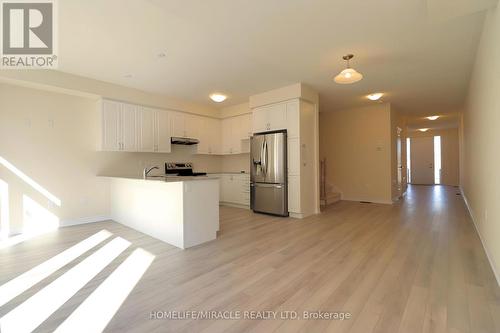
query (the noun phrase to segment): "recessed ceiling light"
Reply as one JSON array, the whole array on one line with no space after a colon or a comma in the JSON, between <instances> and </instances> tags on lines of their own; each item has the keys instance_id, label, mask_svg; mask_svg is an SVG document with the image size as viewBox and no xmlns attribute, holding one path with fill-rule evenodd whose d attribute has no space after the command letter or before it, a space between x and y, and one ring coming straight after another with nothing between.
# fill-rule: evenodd
<instances>
[{"instance_id":1,"label":"recessed ceiling light","mask_svg":"<svg viewBox=\"0 0 500 333\"><path fill-rule=\"evenodd\" d=\"M343 58L346 62L346 69L342 70L336 77L335 75L334 81L339 84L351 84L360 81L363 77L363 75L354 69L350 67L350 63L349 61L355 56L351 54L347 55L343 56Z\"/></svg>"},{"instance_id":2,"label":"recessed ceiling light","mask_svg":"<svg viewBox=\"0 0 500 333\"><path fill-rule=\"evenodd\" d=\"M422 128L417 130L420 130L418 131L425 132L429 130L429 128Z\"/></svg>"},{"instance_id":3,"label":"recessed ceiling light","mask_svg":"<svg viewBox=\"0 0 500 333\"><path fill-rule=\"evenodd\" d=\"M373 101L376 101L380 99L383 95L383 93L375 93L367 95L367 98Z\"/></svg>"},{"instance_id":4,"label":"recessed ceiling light","mask_svg":"<svg viewBox=\"0 0 500 333\"><path fill-rule=\"evenodd\" d=\"M438 119L440 117L438 116L428 116L430 117L425 117L428 119L433 121L434 120Z\"/></svg>"},{"instance_id":5,"label":"recessed ceiling light","mask_svg":"<svg viewBox=\"0 0 500 333\"><path fill-rule=\"evenodd\" d=\"M227 98L227 96L220 94L214 93L216 94L211 94L210 97L214 102L220 103L226 100Z\"/></svg>"}]
</instances>

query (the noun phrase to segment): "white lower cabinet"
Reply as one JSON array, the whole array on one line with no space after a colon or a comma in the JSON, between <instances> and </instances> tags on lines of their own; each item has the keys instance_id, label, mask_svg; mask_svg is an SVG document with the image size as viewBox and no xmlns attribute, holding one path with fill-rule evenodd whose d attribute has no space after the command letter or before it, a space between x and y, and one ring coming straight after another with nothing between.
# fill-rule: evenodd
<instances>
[{"instance_id":1,"label":"white lower cabinet","mask_svg":"<svg viewBox=\"0 0 500 333\"><path fill-rule=\"evenodd\" d=\"M248 174L217 174L220 180L220 204L230 204L246 206L250 206L250 178Z\"/></svg>"}]
</instances>

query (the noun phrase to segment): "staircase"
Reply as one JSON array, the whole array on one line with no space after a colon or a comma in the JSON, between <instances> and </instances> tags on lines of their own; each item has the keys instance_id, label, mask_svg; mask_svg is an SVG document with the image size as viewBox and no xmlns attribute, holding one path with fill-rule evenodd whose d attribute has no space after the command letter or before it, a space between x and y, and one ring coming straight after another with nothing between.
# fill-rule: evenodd
<instances>
[{"instance_id":1,"label":"staircase","mask_svg":"<svg viewBox=\"0 0 500 333\"><path fill-rule=\"evenodd\" d=\"M320 161L321 180L320 178L321 186L321 191L320 202L321 206L327 206L337 202L341 200L341 193L337 190L335 186L326 182L326 160L324 159Z\"/></svg>"}]
</instances>

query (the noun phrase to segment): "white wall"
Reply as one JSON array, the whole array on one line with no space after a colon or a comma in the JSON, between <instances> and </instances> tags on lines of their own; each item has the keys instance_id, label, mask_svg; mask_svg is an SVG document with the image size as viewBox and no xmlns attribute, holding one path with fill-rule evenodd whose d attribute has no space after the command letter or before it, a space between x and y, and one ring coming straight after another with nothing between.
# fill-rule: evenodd
<instances>
[{"instance_id":1,"label":"white wall","mask_svg":"<svg viewBox=\"0 0 500 333\"><path fill-rule=\"evenodd\" d=\"M441 136L441 185L459 186L460 181L459 176L460 171L459 140L459 132L458 128L434 130L431 129L426 132L414 131L408 133L408 137L428 137Z\"/></svg>"},{"instance_id":2,"label":"white wall","mask_svg":"<svg viewBox=\"0 0 500 333\"><path fill-rule=\"evenodd\" d=\"M175 110L219 118L219 112L216 108L191 102L168 96L158 94L154 94L135 89L71 74L52 70L5 70L0 72L0 82L22 85L33 88L41 88L63 93L94 98L102 97L147 106Z\"/></svg>"},{"instance_id":3,"label":"white wall","mask_svg":"<svg viewBox=\"0 0 500 333\"><path fill-rule=\"evenodd\" d=\"M500 156L499 152L500 140L500 97L500 7L488 11L476 57L463 118L463 155L462 188L473 218L497 277L500 284L500 207L498 203L500 198Z\"/></svg>"},{"instance_id":4,"label":"white wall","mask_svg":"<svg viewBox=\"0 0 500 333\"><path fill-rule=\"evenodd\" d=\"M391 107L389 103L365 107L320 113L319 131L320 143L320 159L326 158L326 182L342 193L342 199L347 200L376 202L381 203L392 203L391 182L392 175L391 160Z\"/></svg>"},{"instance_id":5,"label":"white wall","mask_svg":"<svg viewBox=\"0 0 500 333\"><path fill-rule=\"evenodd\" d=\"M99 174L130 175L140 175L142 168L146 165L161 165L166 161L192 161L198 171L220 172L222 165L220 157L212 156L192 155L189 147L174 146L171 154L104 152L96 151L99 134L100 114L93 99L0 83L0 157L8 161L62 201L61 208L49 203L48 199L0 163L0 177L9 185L10 217L12 232L20 231L22 224L22 198L25 193L64 221L77 222L109 215L108 183L95 176Z\"/></svg>"}]
</instances>

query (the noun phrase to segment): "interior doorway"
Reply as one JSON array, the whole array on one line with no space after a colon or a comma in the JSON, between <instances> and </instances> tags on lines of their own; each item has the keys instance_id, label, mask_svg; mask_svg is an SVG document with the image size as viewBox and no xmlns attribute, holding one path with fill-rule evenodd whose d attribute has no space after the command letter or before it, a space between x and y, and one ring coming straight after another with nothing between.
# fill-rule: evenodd
<instances>
[{"instance_id":1,"label":"interior doorway","mask_svg":"<svg viewBox=\"0 0 500 333\"><path fill-rule=\"evenodd\" d=\"M398 198L401 198L403 194L403 171L402 144L402 129L398 127L397 128L396 153L397 161L397 190Z\"/></svg>"},{"instance_id":2,"label":"interior doorway","mask_svg":"<svg viewBox=\"0 0 500 333\"><path fill-rule=\"evenodd\" d=\"M409 183L414 184L428 185L439 184L441 183L441 136L428 136L426 137L413 137L408 139L408 146L407 163L409 171L408 176Z\"/></svg>"}]
</instances>

